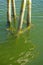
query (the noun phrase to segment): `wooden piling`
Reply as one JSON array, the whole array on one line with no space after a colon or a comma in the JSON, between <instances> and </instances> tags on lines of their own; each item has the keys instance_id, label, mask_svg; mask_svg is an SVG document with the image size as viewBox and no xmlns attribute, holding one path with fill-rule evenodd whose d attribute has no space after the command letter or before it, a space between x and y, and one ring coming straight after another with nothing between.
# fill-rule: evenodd
<instances>
[{"instance_id":1,"label":"wooden piling","mask_svg":"<svg viewBox=\"0 0 43 65\"><path fill-rule=\"evenodd\" d=\"M24 17L24 16L26 5L27 3L27 25L28 27L31 23L31 0L22 0L21 8L20 13L19 22L18 26L18 30L19 32L22 28ZM10 25L11 23L11 13L13 13L14 21L16 20L16 11L15 4L15 0L7 0L7 20L8 26L12 26ZM11 9L11 5L12 7L12 12ZM11 4L12 2L12 6Z\"/></svg>"},{"instance_id":2,"label":"wooden piling","mask_svg":"<svg viewBox=\"0 0 43 65\"><path fill-rule=\"evenodd\" d=\"M31 0L27 0L27 26L31 25Z\"/></svg>"},{"instance_id":3,"label":"wooden piling","mask_svg":"<svg viewBox=\"0 0 43 65\"><path fill-rule=\"evenodd\" d=\"M7 0L7 23L10 28L11 18L11 0Z\"/></svg>"},{"instance_id":4,"label":"wooden piling","mask_svg":"<svg viewBox=\"0 0 43 65\"><path fill-rule=\"evenodd\" d=\"M19 30L23 29L22 28L23 21L24 15L26 4L26 0L22 0L21 8L19 20L18 29Z\"/></svg>"},{"instance_id":5,"label":"wooden piling","mask_svg":"<svg viewBox=\"0 0 43 65\"><path fill-rule=\"evenodd\" d=\"M15 4L15 0L11 0L12 6L12 10L14 21L16 20L16 11Z\"/></svg>"}]
</instances>

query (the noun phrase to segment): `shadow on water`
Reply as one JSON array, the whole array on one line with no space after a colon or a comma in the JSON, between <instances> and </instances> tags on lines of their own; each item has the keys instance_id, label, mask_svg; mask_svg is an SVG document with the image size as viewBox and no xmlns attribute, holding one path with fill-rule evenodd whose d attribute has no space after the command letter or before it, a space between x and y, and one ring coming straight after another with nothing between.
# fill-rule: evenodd
<instances>
[{"instance_id":1,"label":"shadow on water","mask_svg":"<svg viewBox=\"0 0 43 65\"><path fill-rule=\"evenodd\" d=\"M29 30L15 38L16 33L12 34L12 33L8 31L3 29L3 30L0 31L0 36L1 34L0 39L1 37L0 42L0 64L3 65L28 65L26 64L30 62L37 56L37 52L35 46L32 42L30 38L30 30ZM14 36L14 34L15 34L15 35Z\"/></svg>"}]
</instances>

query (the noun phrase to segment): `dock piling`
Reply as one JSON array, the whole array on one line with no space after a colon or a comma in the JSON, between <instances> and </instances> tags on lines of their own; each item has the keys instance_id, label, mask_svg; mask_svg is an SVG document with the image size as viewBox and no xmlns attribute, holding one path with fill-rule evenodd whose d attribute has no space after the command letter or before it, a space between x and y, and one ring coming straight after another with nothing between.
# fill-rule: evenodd
<instances>
[{"instance_id":1,"label":"dock piling","mask_svg":"<svg viewBox=\"0 0 43 65\"><path fill-rule=\"evenodd\" d=\"M31 25L31 0L27 0L27 26Z\"/></svg>"},{"instance_id":2,"label":"dock piling","mask_svg":"<svg viewBox=\"0 0 43 65\"><path fill-rule=\"evenodd\" d=\"M7 0L7 23L10 28L11 18L11 0Z\"/></svg>"},{"instance_id":3,"label":"dock piling","mask_svg":"<svg viewBox=\"0 0 43 65\"><path fill-rule=\"evenodd\" d=\"M31 22L31 0L22 0L20 13L18 24L18 29L17 27L18 31L22 30L23 22L24 20L25 8L27 8L27 26L30 26ZM12 19L11 21L12 17L14 18L14 23L16 20L16 9L15 4L15 0L7 0L7 22L10 28L11 24ZM10 15L14 14L13 15L13 16ZM26 7L26 5L27 5L27 6Z\"/></svg>"},{"instance_id":4,"label":"dock piling","mask_svg":"<svg viewBox=\"0 0 43 65\"><path fill-rule=\"evenodd\" d=\"M14 21L16 20L16 9L15 4L15 0L11 0L12 6L12 10Z\"/></svg>"},{"instance_id":5,"label":"dock piling","mask_svg":"<svg viewBox=\"0 0 43 65\"><path fill-rule=\"evenodd\" d=\"M16 19L16 11L15 4L15 0L7 0L7 24L10 28L12 20L11 12L12 13L13 13L14 22ZM12 8L12 12L11 10Z\"/></svg>"},{"instance_id":6,"label":"dock piling","mask_svg":"<svg viewBox=\"0 0 43 65\"><path fill-rule=\"evenodd\" d=\"M19 22L18 26L18 30L21 30L22 28L23 21L24 17L24 15L26 4L26 0L22 0L21 8L20 13Z\"/></svg>"},{"instance_id":7,"label":"dock piling","mask_svg":"<svg viewBox=\"0 0 43 65\"><path fill-rule=\"evenodd\" d=\"M22 0L21 8L20 13L19 22L18 26L18 30L21 30L22 28L24 16L25 10L26 7L27 9L27 26L30 26L31 22L31 0ZM26 6L27 4L27 8Z\"/></svg>"}]
</instances>

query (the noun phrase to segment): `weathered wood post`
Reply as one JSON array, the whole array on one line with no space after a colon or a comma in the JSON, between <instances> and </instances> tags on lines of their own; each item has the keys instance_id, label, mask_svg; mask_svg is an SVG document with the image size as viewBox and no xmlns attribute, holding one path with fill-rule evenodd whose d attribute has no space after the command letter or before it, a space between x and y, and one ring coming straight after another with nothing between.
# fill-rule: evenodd
<instances>
[{"instance_id":1,"label":"weathered wood post","mask_svg":"<svg viewBox=\"0 0 43 65\"><path fill-rule=\"evenodd\" d=\"M31 25L31 0L27 0L27 26Z\"/></svg>"},{"instance_id":2,"label":"weathered wood post","mask_svg":"<svg viewBox=\"0 0 43 65\"><path fill-rule=\"evenodd\" d=\"M11 0L7 0L7 24L10 28L11 20Z\"/></svg>"},{"instance_id":3,"label":"weathered wood post","mask_svg":"<svg viewBox=\"0 0 43 65\"><path fill-rule=\"evenodd\" d=\"M23 29L22 28L23 21L24 15L26 4L26 0L22 0L21 8L19 20L18 29L19 30Z\"/></svg>"},{"instance_id":4,"label":"weathered wood post","mask_svg":"<svg viewBox=\"0 0 43 65\"><path fill-rule=\"evenodd\" d=\"M15 0L11 0L12 6L12 10L14 21L16 20L16 11L15 4Z\"/></svg>"}]
</instances>

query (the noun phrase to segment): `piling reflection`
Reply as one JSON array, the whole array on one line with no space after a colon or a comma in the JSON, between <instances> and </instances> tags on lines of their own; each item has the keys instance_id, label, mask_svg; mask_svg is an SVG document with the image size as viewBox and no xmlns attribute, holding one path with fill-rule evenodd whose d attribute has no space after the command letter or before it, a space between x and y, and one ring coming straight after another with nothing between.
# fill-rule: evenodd
<instances>
[{"instance_id":1,"label":"piling reflection","mask_svg":"<svg viewBox=\"0 0 43 65\"><path fill-rule=\"evenodd\" d=\"M0 44L0 50L1 48L0 53L0 61L1 65L4 65L2 64L7 65L27 65L27 63L30 63L34 58L37 54L37 52L35 46L32 42L30 36L30 31L26 31L26 32L22 34L15 38L15 37L14 33L12 36L11 33L7 33L7 42L3 42L3 44Z\"/></svg>"}]
</instances>

